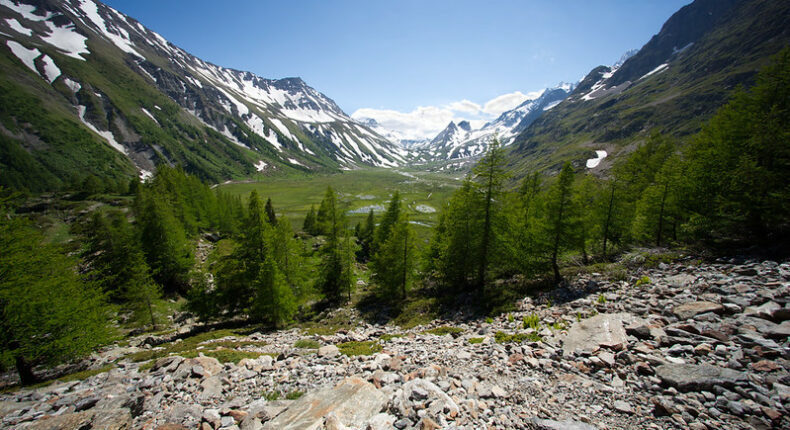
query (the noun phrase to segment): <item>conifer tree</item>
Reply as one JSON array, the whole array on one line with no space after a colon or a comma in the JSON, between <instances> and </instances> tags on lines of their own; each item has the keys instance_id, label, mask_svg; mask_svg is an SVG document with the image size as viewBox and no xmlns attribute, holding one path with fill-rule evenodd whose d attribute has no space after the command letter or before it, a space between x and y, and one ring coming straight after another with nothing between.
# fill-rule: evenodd
<instances>
[{"instance_id":1,"label":"conifer tree","mask_svg":"<svg viewBox=\"0 0 790 430\"><path fill-rule=\"evenodd\" d=\"M547 232L551 242L551 255L550 259L554 276L554 281L557 285L561 280L561 276L559 270L558 259L562 250L569 246L570 242L569 238L572 228L570 220L572 216L572 195L574 176L574 172L572 167L569 162L566 162L558 178L557 182L551 189L546 203L547 207Z\"/></svg>"},{"instance_id":2,"label":"conifer tree","mask_svg":"<svg viewBox=\"0 0 790 430\"><path fill-rule=\"evenodd\" d=\"M409 224L407 215L401 214L396 223L391 227L389 235L379 248L371 262L374 274L373 276L385 297L405 299L413 271L414 243L414 234Z\"/></svg>"},{"instance_id":3,"label":"conifer tree","mask_svg":"<svg viewBox=\"0 0 790 430\"><path fill-rule=\"evenodd\" d=\"M776 241L790 234L787 220L790 219L790 188L787 184L790 176L790 83L790 48L785 47L774 57L774 61L758 74L757 82L749 91L739 90L726 105L721 108L692 140L684 154L682 204L689 213L685 227L697 237L721 240L744 239L751 241L758 239Z\"/></svg>"},{"instance_id":4,"label":"conifer tree","mask_svg":"<svg viewBox=\"0 0 790 430\"><path fill-rule=\"evenodd\" d=\"M495 233L493 225L495 206L494 200L501 190L502 184L506 177L504 169L505 159L503 150L500 146L498 139L495 137L490 144L485 154L473 170L475 181L482 191L483 195L483 220L479 252L479 259L476 282L477 291L482 292L492 252L492 245L495 240Z\"/></svg>"},{"instance_id":5,"label":"conifer tree","mask_svg":"<svg viewBox=\"0 0 790 430\"><path fill-rule=\"evenodd\" d=\"M165 292L171 294L184 294L188 291L189 273L194 264L194 259L191 246L187 239L183 228L162 198L157 195L151 195L143 198L142 208L138 216L138 225L140 229L141 244L148 264L152 271L154 280L163 287Z\"/></svg>"},{"instance_id":6,"label":"conifer tree","mask_svg":"<svg viewBox=\"0 0 790 430\"><path fill-rule=\"evenodd\" d=\"M360 247L358 258L361 262L368 261L372 256L372 248L376 230L374 211L371 209L363 224L358 224L359 228L359 232L357 233L357 237Z\"/></svg>"},{"instance_id":7,"label":"conifer tree","mask_svg":"<svg viewBox=\"0 0 790 430\"><path fill-rule=\"evenodd\" d=\"M482 210L484 206L481 195L471 181L467 179L458 190L454 192L446 208L440 215L439 227L435 230L430 248L429 272L434 273L442 288L453 291L467 291L472 284L472 280L478 269L478 260L480 248L483 214Z\"/></svg>"},{"instance_id":8,"label":"conifer tree","mask_svg":"<svg viewBox=\"0 0 790 430\"><path fill-rule=\"evenodd\" d=\"M329 185L322 200L316 217L316 229L320 234L337 236L338 232L336 229L338 225L338 218L336 194L332 188Z\"/></svg>"},{"instance_id":9,"label":"conifer tree","mask_svg":"<svg viewBox=\"0 0 790 430\"><path fill-rule=\"evenodd\" d=\"M352 275L351 261L347 258L348 251L353 256L348 235L345 226L345 218L342 211L338 207L335 193L332 188L328 186L319 211L318 221L322 231L326 236L326 242L321 249L321 264L319 276L316 285L317 289L322 292L327 300L331 303L339 302L342 294L351 289Z\"/></svg>"},{"instance_id":10,"label":"conifer tree","mask_svg":"<svg viewBox=\"0 0 790 430\"><path fill-rule=\"evenodd\" d=\"M87 274L96 284L102 288L109 298L134 313L135 319L151 324L154 331L157 327L153 307L153 302L161 297L160 287L153 281L136 233L121 211L109 211L105 214L94 213L89 223L82 230L82 234L85 239L86 247L82 252L83 258L89 270Z\"/></svg>"},{"instance_id":11,"label":"conifer tree","mask_svg":"<svg viewBox=\"0 0 790 430\"><path fill-rule=\"evenodd\" d=\"M316 213L314 205L311 206L310 210L306 216L304 221L302 230L307 233L311 235L315 235L319 234L317 227L317 220Z\"/></svg>"},{"instance_id":12,"label":"conifer tree","mask_svg":"<svg viewBox=\"0 0 790 430\"><path fill-rule=\"evenodd\" d=\"M217 273L216 303L228 313L246 312L255 320L270 321L276 328L289 321L295 310L295 298L286 278L281 269L277 255L287 261L288 252L276 247L285 245L276 228L269 224L265 210L257 192L253 191L249 197L247 215L245 219L239 244L231 254L221 260ZM200 293L194 296L200 298Z\"/></svg>"},{"instance_id":13,"label":"conifer tree","mask_svg":"<svg viewBox=\"0 0 790 430\"><path fill-rule=\"evenodd\" d=\"M273 206L271 199L272 198L267 198L266 204L265 207L265 212L267 217L267 221L273 226L277 226L277 219Z\"/></svg>"},{"instance_id":14,"label":"conifer tree","mask_svg":"<svg viewBox=\"0 0 790 430\"><path fill-rule=\"evenodd\" d=\"M0 358L4 365L15 365L24 386L38 381L32 366L39 364L54 364L78 357L89 352L95 347L109 340L110 332L107 322L110 316L101 291L90 282L83 282L78 278L75 261L69 257L57 246L45 243L42 235L25 222L9 214L0 201L0 293Z\"/></svg>"},{"instance_id":15,"label":"conifer tree","mask_svg":"<svg viewBox=\"0 0 790 430\"><path fill-rule=\"evenodd\" d=\"M378 227L375 231L375 236L372 246L372 253L375 254L379 248L387 239L393 226L397 223L401 213L401 201L399 191L396 190L393 194L387 209L382 217Z\"/></svg>"}]
</instances>

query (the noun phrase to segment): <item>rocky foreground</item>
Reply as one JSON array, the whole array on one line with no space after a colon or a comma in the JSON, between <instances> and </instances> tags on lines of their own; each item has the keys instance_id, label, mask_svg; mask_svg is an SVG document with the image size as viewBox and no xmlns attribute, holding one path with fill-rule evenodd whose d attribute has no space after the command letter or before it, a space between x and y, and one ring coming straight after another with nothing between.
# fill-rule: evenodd
<instances>
[{"instance_id":1,"label":"rocky foreground","mask_svg":"<svg viewBox=\"0 0 790 430\"><path fill-rule=\"evenodd\" d=\"M296 329L235 339L259 342L243 348L271 354L226 364L202 355L196 358L164 357L145 370L112 350L95 359L94 367L116 359L117 368L89 378L0 396L0 427L27 429L347 429L491 429L495 428L560 429L713 429L790 428L790 263L759 262L735 263L722 261L715 264L674 263L647 270L635 270L627 281L612 281L599 274L583 275L566 289L519 303L520 311L493 319L461 322L435 321L432 326L409 330L362 324L354 331L314 337L322 346L317 351L294 348L295 341L309 337ZM334 345L349 341L376 341L384 349L372 355L345 356ZM306 393L295 400L274 400L273 393ZM442 326L446 335L426 333L427 329Z\"/></svg>"}]
</instances>

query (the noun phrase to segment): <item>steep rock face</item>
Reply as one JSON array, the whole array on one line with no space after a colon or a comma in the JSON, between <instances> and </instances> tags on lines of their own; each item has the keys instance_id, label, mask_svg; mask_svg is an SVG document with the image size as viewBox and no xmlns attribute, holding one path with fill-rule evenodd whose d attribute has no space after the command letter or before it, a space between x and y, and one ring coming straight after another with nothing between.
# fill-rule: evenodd
<instances>
[{"instance_id":1,"label":"steep rock face","mask_svg":"<svg viewBox=\"0 0 790 430\"><path fill-rule=\"evenodd\" d=\"M727 101L736 87L751 85L758 70L770 61L771 56L790 43L790 3L764 0L747 1L743 0L723 1L697 0L674 14L656 35L635 54L620 65L597 67L588 74L565 101L533 122L514 139L510 167L520 175L536 169L555 169L568 159L579 167L598 150L605 150L615 158L621 150L641 141L653 130L680 138L698 131L702 123Z\"/></svg>"},{"instance_id":2,"label":"steep rock face","mask_svg":"<svg viewBox=\"0 0 790 430\"><path fill-rule=\"evenodd\" d=\"M63 133L48 133L52 122L65 121L59 124L84 139L84 146L113 171L150 173L158 163L178 163L212 181L244 176L266 169L322 169L353 168L359 165L395 166L404 162L405 151L364 125L353 121L330 99L298 78L266 79L249 72L234 70L210 64L180 49L140 23L94 0L65 0L37 2L2 0L0 4L0 58L4 71L0 79L6 93L3 98L4 149L0 163L10 170L23 171L27 167L46 172L48 166L57 165L55 175L82 174L81 169L105 177L107 172L83 160L63 138ZM21 133L38 137L47 147L26 148ZM30 109L37 110L38 116L31 121ZM16 154L27 148L27 155Z\"/></svg>"}]
</instances>

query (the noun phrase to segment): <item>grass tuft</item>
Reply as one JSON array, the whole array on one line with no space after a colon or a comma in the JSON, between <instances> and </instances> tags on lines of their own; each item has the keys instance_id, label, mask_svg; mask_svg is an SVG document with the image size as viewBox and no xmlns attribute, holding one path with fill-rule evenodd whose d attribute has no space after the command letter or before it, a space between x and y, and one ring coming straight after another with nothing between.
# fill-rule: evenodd
<instances>
[{"instance_id":1,"label":"grass tuft","mask_svg":"<svg viewBox=\"0 0 790 430\"><path fill-rule=\"evenodd\" d=\"M338 344L337 346L341 353L348 356L367 355L371 355L381 351L382 350L382 346L376 342L372 341L352 341Z\"/></svg>"}]
</instances>

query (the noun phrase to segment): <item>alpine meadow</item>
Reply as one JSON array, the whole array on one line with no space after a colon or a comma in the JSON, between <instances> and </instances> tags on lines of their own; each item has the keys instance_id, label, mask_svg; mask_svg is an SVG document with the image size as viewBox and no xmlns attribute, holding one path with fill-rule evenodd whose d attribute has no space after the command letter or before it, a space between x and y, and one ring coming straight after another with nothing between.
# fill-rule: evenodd
<instances>
[{"instance_id":1,"label":"alpine meadow","mask_svg":"<svg viewBox=\"0 0 790 430\"><path fill-rule=\"evenodd\" d=\"M530 2L267 2L193 3L114 0L0 0L0 400L0 427L20 429L372 429L790 429L790 3L779 0L691 0L538 4ZM339 97L335 101L299 77L263 78L295 69ZM612 48L622 56L608 66Z\"/></svg>"}]
</instances>

